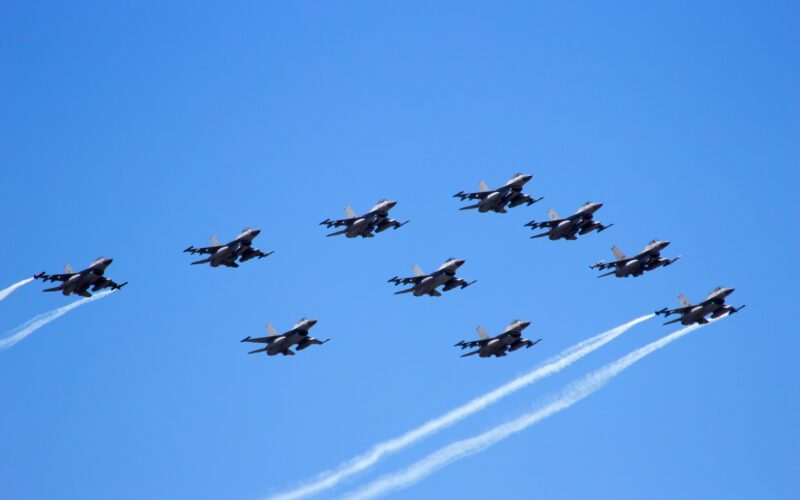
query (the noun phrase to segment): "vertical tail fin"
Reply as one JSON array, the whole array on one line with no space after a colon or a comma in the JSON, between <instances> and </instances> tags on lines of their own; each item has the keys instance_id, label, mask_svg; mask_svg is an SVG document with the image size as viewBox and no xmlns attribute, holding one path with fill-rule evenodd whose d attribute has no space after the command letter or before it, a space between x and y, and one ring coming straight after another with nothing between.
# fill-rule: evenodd
<instances>
[{"instance_id":1,"label":"vertical tail fin","mask_svg":"<svg viewBox=\"0 0 800 500\"><path fill-rule=\"evenodd\" d=\"M221 246L221 244L217 236L212 234L210 237L210 241L212 246Z\"/></svg>"},{"instance_id":2,"label":"vertical tail fin","mask_svg":"<svg viewBox=\"0 0 800 500\"><path fill-rule=\"evenodd\" d=\"M65 273L70 274L74 274L74 272L73 268L70 263L65 263L64 265L64 269Z\"/></svg>"},{"instance_id":3,"label":"vertical tail fin","mask_svg":"<svg viewBox=\"0 0 800 500\"><path fill-rule=\"evenodd\" d=\"M415 263L412 267L412 273L417 277L426 275L425 274L425 272L416 264Z\"/></svg>"},{"instance_id":4,"label":"vertical tail fin","mask_svg":"<svg viewBox=\"0 0 800 500\"><path fill-rule=\"evenodd\" d=\"M549 217L551 221L557 220L561 219L560 218L556 211L552 208L549 208L547 212Z\"/></svg>"},{"instance_id":5,"label":"vertical tail fin","mask_svg":"<svg viewBox=\"0 0 800 500\"><path fill-rule=\"evenodd\" d=\"M682 306L687 307L692 305L690 301L682 294L678 294L678 299Z\"/></svg>"},{"instance_id":6,"label":"vertical tail fin","mask_svg":"<svg viewBox=\"0 0 800 500\"><path fill-rule=\"evenodd\" d=\"M268 334L269 337L273 337L278 335L277 331L276 331L271 323L268 323L266 326L266 330Z\"/></svg>"},{"instance_id":7,"label":"vertical tail fin","mask_svg":"<svg viewBox=\"0 0 800 500\"><path fill-rule=\"evenodd\" d=\"M489 338L488 334L482 326L478 326L476 329L479 337L481 340Z\"/></svg>"},{"instance_id":8,"label":"vertical tail fin","mask_svg":"<svg viewBox=\"0 0 800 500\"><path fill-rule=\"evenodd\" d=\"M344 212L347 218L356 218L357 216L353 209L348 205L347 204L344 208Z\"/></svg>"},{"instance_id":9,"label":"vertical tail fin","mask_svg":"<svg viewBox=\"0 0 800 500\"><path fill-rule=\"evenodd\" d=\"M489 187L486 184L483 180L480 180L478 184L479 191L484 192L490 191Z\"/></svg>"},{"instance_id":10,"label":"vertical tail fin","mask_svg":"<svg viewBox=\"0 0 800 500\"><path fill-rule=\"evenodd\" d=\"M624 253L616 246L611 247L612 252L617 260L624 260L626 257Z\"/></svg>"}]
</instances>

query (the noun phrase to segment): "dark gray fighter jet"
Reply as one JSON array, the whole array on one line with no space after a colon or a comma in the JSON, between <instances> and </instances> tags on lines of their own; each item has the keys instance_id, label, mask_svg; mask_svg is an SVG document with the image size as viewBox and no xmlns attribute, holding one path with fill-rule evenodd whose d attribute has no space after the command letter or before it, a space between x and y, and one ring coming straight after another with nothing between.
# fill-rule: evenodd
<instances>
[{"instance_id":1,"label":"dark gray fighter jet","mask_svg":"<svg viewBox=\"0 0 800 500\"><path fill-rule=\"evenodd\" d=\"M395 294L413 293L417 297L426 295L438 297L442 294L436 289L442 285L444 293L457 287L466 288L477 281L468 282L455 276L456 270L464 264L465 260L458 260L451 257L435 271L433 273L427 274L416 264L412 267L413 277L404 278L400 278L396 276L388 280L396 285L400 285L413 284L411 288L395 292Z\"/></svg>"},{"instance_id":2,"label":"dark gray fighter jet","mask_svg":"<svg viewBox=\"0 0 800 500\"><path fill-rule=\"evenodd\" d=\"M240 342L262 343L267 345L265 347L251 351L248 354L264 352L270 356L281 354L285 356L296 354L290 348L296 344L298 352L312 345L321 345L331 340L329 339L322 341L309 336L309 331L317 322L316 320L303 318L288 331L282 334L277 333L270 323L266 327L268 335L266 337L254 338L248 336Z\"/></svg>"},{"instance_id":3,"label":"dark gray fighter jet","mask_svg":"<svg viewBox=\"0 0 800 500\"><path fill-rule=\"evenodd\" d=\"M477 354L481 357L489 357L494 356L499 357L506 356L507 353L515 351L523 347L529 348L543 340L532 341L528 339L522 338L522 331L530 325L530 322L525 322L518 320L514 320L502 333L494 337L490 337L481 326L476 327L479 336L479 340L473 341L461 341L454 345L463 349L477 347L479 348L460 357L465 357Z\"/></svg>"},{"instance_id":4,"label":"dark gray fighter jet","mask_svg":"<svg viewBox=\"0 0 800 500\"><path fill-rule=\"evenodd\" d=\"M88 290L95 292L108 288L114 290L118 290L127 285L127 282L119 284L110 279L105 277L104 273L108 266L114 261L109 258L99 257L85 269L76 273L70 264L64 264L65 274L48 275L43 272L33 276L36 279L40 279L46 282L63 282L59 286L43 290L45 292L61 291L65 295L75 294L85 297L92 297Z\"/></svg>"},{"instance_id":5,"label":"dark gray fighter jet","mask_svg":"<svg viewBox=\"0 0 800 500\"><path fill-rule=\"evenodd\" d=\"M605 261L600 261L589 268L602 270L609 269L614 269L610 272L597 277L609 276L613 274L617 277L626 277L630 276L637 277L648 271L664 266L670 265L681 258L681 256L672 259L662 258L659 253L671 243L669 241L653 240L638 254L629 258L616 246L612 247L612 251L617 260L613 262L606 263Z\"/></svg>"},{"instance_id":6,"label":"dark gray fighter jet","mask_svg":"<svg viewBox=\"0 0 800 500\"><path fill-rule=\"evenodd\" d=\"M531 236L531 238L536 238L547 237L551 240L565 239L570 240L576 240L578 235L583 235L593 231L601 232L614 225L612 224L605 225L593 219L594 213L602 207L602 203L587 202L572 215L562 219L552 208L548 210L549 221L534 221L528 222L525 226L535 229L547 229L549 231Z\"/></svg>"},{"instance_id":7,"label":"dark gray fighter jet","mask_svg":"<svg viewBox=\"0 0 800 500\"><path fill-rule=\"evenodd\" d=\"M683 307L672 309L665 308L655 312L655 314L667 317L673 314L677 314L681 316L663 324L666 325L679 322L684 325L699 324L705 324L709 322L706 318L709 314L712 319L716 319L727 314L734 314L746 306L735 307L725 304L725 299L736 290L732 288L717 287L704 300L694 306L683 294L679 294L678 298Z\"/></svg>"},{"instance_id":8,"label":"dark gray fighter jet","mask_svg":"<svg viewBox=\"0 0 800 500\"><path fill-rule=\"evenodd\" d=\"M210 255L209 257L190 263L193 265L208 263L213 267L217 267L221 265L234 268L239 267L237 260L241 263L254 258L260 259L271 255L274 251L265 253L258 249L252 247L253 239L261 233L260 229L246 228L233 240L225 245L221 244L217 237L213 234L210 238L212 246L200 248L196 248L192 246L188 247L183 251L192 254Z\"/></svg>"},{"instance_id":9,"label":"dark gray fighter jet","mask_svg":"<svg viewBox=\"0 0 800 500\"><path fill-rule=\"evenodd\" d=\"M453 196L463 200L479 200L478 203L460 208L460 210L477 209L483 213L491 211L498 213L507 213L506 207L511 208L515 207L524 203L529 206L543 198L536 199L526 194L522 193L522 188L533 176L528 174L517 173L500 188L493 190L489 189L482 179L479 183L479 192L467 193L461 191Z\"/></svg>"},{"instance_id":10,"label":"dark gray fighter jet","mask_svg":"<svg viewBox=\"0 0 800 500\"><path fill-rule=\"evenodd\" d=\"M366 213L358 217L349 205L345 206L345 210L346 218L338 220L327 219L319 224L324 225L328 228L345 226L345 229L328 234L327 236L333 236L343 234L348 238L353 238L358 237L369 238L374 237L373 233L380 233L390 228L397 229L408 223L409 221L402 222L402 223L388 217L388 213L398 202L382 199Z\"/></svg>"}]
</instances>

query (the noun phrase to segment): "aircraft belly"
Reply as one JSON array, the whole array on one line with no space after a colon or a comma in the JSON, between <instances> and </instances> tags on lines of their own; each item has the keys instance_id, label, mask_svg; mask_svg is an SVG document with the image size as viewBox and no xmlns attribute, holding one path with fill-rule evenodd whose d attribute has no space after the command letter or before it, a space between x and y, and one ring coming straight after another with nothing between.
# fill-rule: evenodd
<instances>
[{"instance_id":1,"label":"aircraft belly","mask_svg":"<svg viewBox=\"0 0 800 500\"><path fill-rule=\"evenodd\" d=\"M439 280L441 278L435 278L429 277L422 280L416 287L414 291L414 295L420 296L428 293L440 285Z\"/></svg>"},{"instance_id":2,"label":"aircraft belly","mask_svg":"<svg viewBox=\"0 0 800 500\"><path fill-rule=\"evenodd\" d=\"M499 205L502 200L502 195L496 192L491 194L479 203L479 212L485 212L493 210Z\"/></svg>"},{"instance_id":3,"label":"aircraft belly","mask_svg":"<svg viewBox=\"0 0 800 500\"><path fill-rule=\"evenodd\" d=\"M271 355L275 355L283 352L286 348L291 346L286 337L274 341L274 342L268 346L267 354Z\"/></svg>"}]
</instances>

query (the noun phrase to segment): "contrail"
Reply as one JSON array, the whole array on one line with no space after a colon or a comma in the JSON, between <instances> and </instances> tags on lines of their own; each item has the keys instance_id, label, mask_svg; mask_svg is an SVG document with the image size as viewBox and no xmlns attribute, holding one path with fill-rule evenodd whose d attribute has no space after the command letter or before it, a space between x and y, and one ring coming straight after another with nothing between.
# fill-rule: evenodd
<instances>
[{"instance_id":1,"label":"contrail","mask_svg":"<svg viewBox=\"0 0 800 500\"><path fill-rule=\"evenodd\" d=\"M648 314L583 341L565 350L533 370L501 386L496 389L415 428L398 437L378 443L366 452L342 464L338 468L321 474L316 478L291 490L269 497L273 500L293 500L313 495L332 488L347 478L372 466L385 456L399 451L430 435L453 425L463 419L499 401L505 397L543 378L556 373L616 338L634 326L653 317L653 314Z\"/></svg>"},{"instance_id":2,"label":"contrail","mask_svg":"<svg viewBox=\"0 0 800 500\"><path fill-rule=\"evenodd\" d=\"M364 500L378 497L399 489L409 487L438 470L451 463L479 452L514 434L519 432L560 411L569 407L600 389L614 377L633 364L650 354L683 336L697 329L701 325L693 325L684 328L642 347L570 384L556 399L542 407L475 437L455 442L442 448L399 472L381 477L363 488L345 496L345 500Z\"/></svg>"},{"instance_id":3,"label":"contrail","mask_svg":"<svg viewBox=\"0 0 800 500\"><path fill-rule=\"evenodd\" d=\"M31 277L23 280L10 286L5 289L0 291L0 301L4 300L7 297L17 289L29 283L35 279Z\"/></svg>"},{"instance_id":4,"label":"contrail","mask_svg":"<svg viewBox=\"0 0 800 500\"><path fill-rule=\"evenodd\" d=\"M84 298L61 307L36 316L30 320L14 329L4 338L0 339L0 351L9 348L24 339L38 329L74 309L80 306L102 298L114 292L116 290L111 290L98 293L90 297Z\"/></svg>"}]
</instances>

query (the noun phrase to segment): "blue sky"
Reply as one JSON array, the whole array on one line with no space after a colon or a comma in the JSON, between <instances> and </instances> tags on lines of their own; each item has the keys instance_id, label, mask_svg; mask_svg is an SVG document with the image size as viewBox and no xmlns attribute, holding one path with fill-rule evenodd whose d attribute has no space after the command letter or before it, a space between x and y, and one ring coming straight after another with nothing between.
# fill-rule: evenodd
<instances>
[{"instance_id":1,"label":"blue sky","mask_svg":"<svg viewBox=\"0 0 800 500\"><path fill-rule=\"evenodd\" d=\"M579 340L664 306L676 306L679 291L697 301L718 284L738 288L731 302L749 304L742 314L691 335L636 365L586 401L486 451L444 469L396 498L798 498L800 342L791 318L797 297L799 113L798 6L790 2L666 2L572 3L416 2L126 3L0 5L0 146L3 168L0 202L5 214L0 289L43 269L53 273L69 260L77 269L101 254L115 259L109 275L131 284L121 292L71 312L0 355L0 496L7 498L256 498L307 478L503 383ZM521 414L572 380L672 330L653 319L565 371L394 457L331 493L333 497L457 439L468 437ZM192 267L182 249L217 233L224 241L249 224L264 229L256 243L276 254L235 270ZM551 205L565 215L588 199L606 202L600 217L616 227L573 243L530 240L524 222L543 218ZM474 188L479 179L496 186L518 171L534 173L527 191L546 200L502 215L459 212L453 193ZM632 254L654 237L673 241L666 255L684 255L678 264L635 280L598 279L587 267L618 245ZM368 241L327 238L319 220L339 216L345 202L361 212L383 197L400 200L393 214L412 223ZM501 360L460 359L452 343L472 336L478 323L495 333L515 317L534 321L530 332L544 342ZM289 359L248 356L240 338L260 334L267 320L281 330L306 315L319 319L315 335L334 340ZM436 299L395 296L387 278L408 273L413 262L431 271L450 255L468 260L460 274L479 283ZM74 299L40 292L39 283L25 286L0 304L2 332Z\"/></svg>"}]
</instances>

